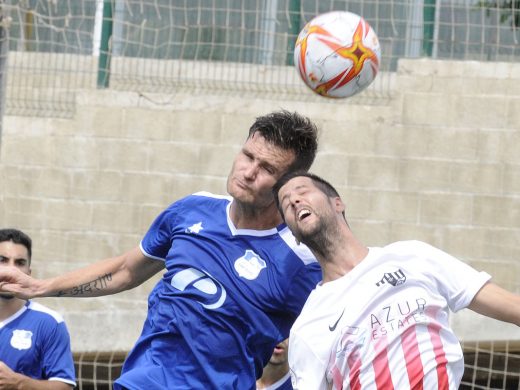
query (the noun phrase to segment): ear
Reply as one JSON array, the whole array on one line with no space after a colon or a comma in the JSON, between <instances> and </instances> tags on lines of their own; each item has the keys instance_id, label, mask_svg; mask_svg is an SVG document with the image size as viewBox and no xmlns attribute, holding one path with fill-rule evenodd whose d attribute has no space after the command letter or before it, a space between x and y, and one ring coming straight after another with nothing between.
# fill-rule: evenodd
<instances>
[{"instance_id":1,"label":"ear","mask_svg":"<svg viewBox=\"0 0 520 390\"><path fill-rule=\"evenodd\" d=\"M335 209L337 213L343 213L345 210L345 206L343 202L340 197L335 197L334 199L334 203Z\"/></svg>"}]
</instances>

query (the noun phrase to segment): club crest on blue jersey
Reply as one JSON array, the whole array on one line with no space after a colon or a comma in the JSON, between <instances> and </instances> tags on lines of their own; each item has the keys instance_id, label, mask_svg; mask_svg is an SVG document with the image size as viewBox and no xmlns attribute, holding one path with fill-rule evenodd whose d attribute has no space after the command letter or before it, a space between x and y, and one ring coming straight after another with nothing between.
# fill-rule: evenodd
<instances>
[{"instance_id":1,"label":"club crest on blue jersey","mask_svg":"<svg viewBox=\"0 0 520 390\"><path fill-rule=\"evenodd\" d=\"M13 333L10 342L11 346L16 349L20 350L24 350L29 349L32 345L32 337L33 333L31 331L23 330L13 330Z\"/></svg>"},{"instance_id":2,"label":"club crest on blue jersey","mask_svg":"<svg viewBox=\"0 0 520 390\"><path fill-rule=\"evenodd\" d=\"M236 260L234 264L234 267L238 274L242 277L249 280L253 280L257 278L262 269L266 268L266 262L258 255L254 251L250 250L246 250L245 254L241 257Z\"/></svg>"}]
</instances>

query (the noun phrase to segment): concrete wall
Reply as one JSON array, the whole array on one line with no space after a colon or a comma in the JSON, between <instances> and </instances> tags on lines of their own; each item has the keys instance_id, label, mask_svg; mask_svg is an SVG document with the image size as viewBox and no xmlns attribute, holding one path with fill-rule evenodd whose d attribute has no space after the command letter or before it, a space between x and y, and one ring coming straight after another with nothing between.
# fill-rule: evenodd
<instances>
[{"instance_id":1,"label":"concrete wall","mask_svg":"<svg viewBox=\"0 0 520 390\"><path fill-rule=\"evenodd\" d=\"M155 215L177 198L202 189L222 194L231 162L255 117L280 108L302 112L317 122L322 129L320 151L313 170L336 185L346 201L349 220L356 234L371 247L402 239L420 239L437 246L467 262L494 275L494 280L510 290L520 291L520 64L437 61L421 60L401 60L391 99L367 105L353 100L331 101L322 98L277 100L266 94L202 92L167 95L82 88L77 91L76 114L70 119L4 116L0 155L0 225L21 228L34 238L33 275L45 278L136 247ZM146 313L146 298L156 278L136 289L110 297L91 299L64 299L48 298L39 300L63 313L71 330L74 351L129 350L139 333ZM485 320L466 311L454 316L454 325L461 337L468 339L520 338L517 328Z\"/></svg>"}]
</instances>

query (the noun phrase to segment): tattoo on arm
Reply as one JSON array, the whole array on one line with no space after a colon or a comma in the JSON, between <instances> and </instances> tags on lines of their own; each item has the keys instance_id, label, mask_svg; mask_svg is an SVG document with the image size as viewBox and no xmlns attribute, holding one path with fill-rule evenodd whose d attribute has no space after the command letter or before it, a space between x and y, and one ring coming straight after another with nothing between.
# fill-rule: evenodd
<instances>
[{"instance_id":1,"label":"tattoo on arm","mask_svg":"<svg viewBox=\"0 0 520 390\"><path fill-rule=\"evenodd\" d=\"M62 290L57 292L55 296L57 297L68 296L73 296L90 295L94 291L99 291L108 288L108 282L112 281L112 273L107 273L98 277L98 278L83 284L76 286L69 290Z\"/></svg>"}]
</instances>

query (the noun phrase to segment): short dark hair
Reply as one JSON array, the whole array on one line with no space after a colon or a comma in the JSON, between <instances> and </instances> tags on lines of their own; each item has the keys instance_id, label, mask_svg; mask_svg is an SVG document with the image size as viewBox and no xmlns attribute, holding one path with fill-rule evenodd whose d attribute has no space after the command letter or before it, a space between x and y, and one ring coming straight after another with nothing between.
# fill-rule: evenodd
<instances>
[{"instance_id":1,"label":"short dark hair","mask_svg":"<svg viewBox=\"0 0 520 390\"><path fill-rule=\"evenodd\" d=\"M283 213L280 207L278 196L279 190L283 186L289 181L294 178L299 177L305 177L310 178L317 188L319 188L323 193L329 197L340 197L338 192L329 182L315 174L309 172L303 171L295 171L293 172L289 172L283 175L275 184L272 190L277 208L278 208L283 217Z\"/></svg>"},{"instance_id":2,"label":"short dark hair","mask_svg":"<svg viewBox=\"0 0 520 390\"><path fill-rule=\"evenodd\" d=\"M288 172L279 179L278 180L273 187L273 194L276 207L280 213L280 214L284 220L285 216L283 215L283 211L280 206L280 202L278 199L278 193L283 186L290 180L296 177L307 177L312 180L315 186L322 192L330 198L341 198L338 192L333 185L326 180L315 174L305 171L295 171L293 172ZM345 215L345 210L340 214L342 214L346 223L347 219Z\"/></svg>"},{"instance_id":3,"label":"short dark hair","mask_svg":"<svg viewBox=\"0 0 520 390\"><path fill-rule=\"evenodd\" d=\"M32 254L32 241L30 237L26 234L19 230L11 228L4 229L0 229L0 242L11 241L16 244L22 245L26 247L30 261Z\"/></svg>"},{"instance_id":4,"label":"short dark hair","mask_svg":"<svg viewBox=\"0 0 520 390\"><path fill-rule=\"evenodd\" d=\"M250 128L248 138L250 138L254 133L258 132L270 143L285 150L290 150L295 152L295 160L289 168L289 172L298 170L307 171L311 166L316 156L318 145L318 128L310 119L295 112L290 112L286 110L280 110L257 118Z\"/></svg>"}]
</instances>

